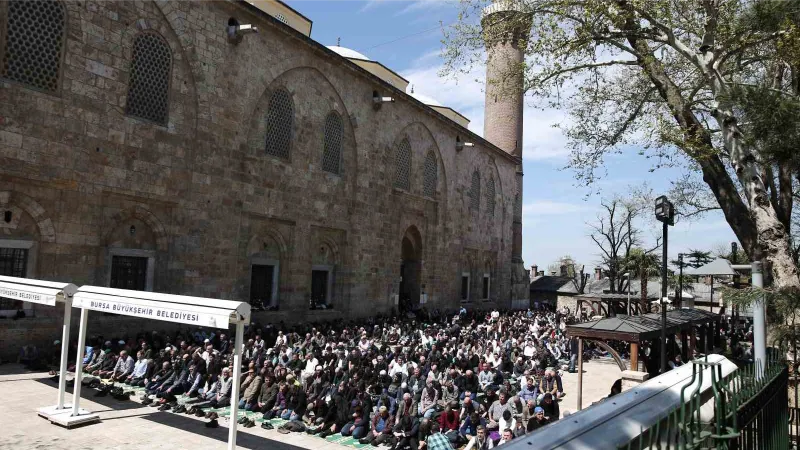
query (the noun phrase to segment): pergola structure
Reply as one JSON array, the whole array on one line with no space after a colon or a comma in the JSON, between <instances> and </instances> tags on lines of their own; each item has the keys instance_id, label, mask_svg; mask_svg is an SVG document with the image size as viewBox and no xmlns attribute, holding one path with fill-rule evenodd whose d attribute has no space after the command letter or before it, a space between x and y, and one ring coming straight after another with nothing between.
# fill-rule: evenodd
<instances>
[{"instance_id":1,"label":"pergola structure","mask_svg":"<svg viewBox=\"0 0 800 450\"><path fill-rule=\"evenodd\" d=\"M638 352L641 343L659 339L661 335L661 316L657 312L643 315L619 315L590 322L568 325L566 332L568 336L577 337L579 341L579 355L583 355L583 341L588 340L608 351L617 363L622 372L629 369L618 353L604 341L620 341L630 344L630 370L638 370ZM713 341L719 337L719 327L713 325L721 320L721 315L695 309L675 309L667 312L667 335L680 335L684 360L688 360L699 342L703 353L708 353L713 347ZM582 391L582 358L579 356L578 408L581 409ZM697 326L699 337L694 333Z\"/></svg>"},{"instance_id":2,"label":"pergola structure","mask_svg":"<svg viewBox=\"0 0 800 450\"><path fill-rule=\"evenodd\" d=\"M88 311L93 310L102 312L227 330L231 324L236 326L235 341L233 352L233 377L234 381L231 395L232 417L229 429L228 448L232 450L236 448L238 405L239 385L244 326L250 322L251 312L250 305L243 302L109 288L93 286L81 286L73 296L73 306L81 309L72 411L71 414L62 414L50 417L51 422L69 427L85 422L87 413L79 409L82 372L81 368L88 323ZM91 417L96 420L96 415L87 414Z\"/></svg>"},{"instance_id":3,"label":"pergola structure","mask_svg":"<svg viewBox=\"0 0 800 450\"><path fill-rule=\"evenodd\" d=\"M55 306L59 303L63 304L64 312L61 343L61 349L59 371L59 383L58 396L56 405L40 408L39 414L44 417L61 414L70 409L72 405L64 404L66 384L67 360L68 356L72 302L72 298L78 288L74 285L69 283L47 281L14 277L0 276L0 297L50 306Z\"/></svg>"},{"instance_id":4,"label":"pergola structure","mask_svg":"<svg viewBox=\"0 0 800 450\"><path fill-rule=\"evenodd\" d=\"M584 307L591 311L593 315L599 315L605 317L612 317L619 314L636 315L644 313L641 307L641 296L637 293L636 295L603 293L605 294L588 294L576 296L578 309L579 311ZM658 299L658 297L648 295L648 303Z\"/></svg>"}]
</instances>

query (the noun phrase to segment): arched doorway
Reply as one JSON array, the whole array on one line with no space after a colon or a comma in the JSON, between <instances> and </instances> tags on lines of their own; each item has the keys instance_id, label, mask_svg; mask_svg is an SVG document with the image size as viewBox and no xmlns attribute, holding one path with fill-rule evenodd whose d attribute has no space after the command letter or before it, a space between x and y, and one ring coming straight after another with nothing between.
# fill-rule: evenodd
<instances>
[{"instance_id":1,"label":"arched doorway","mask_svg":"<svg viewBox=\"0 0 800 450\"><path fill-rule=\"evenodd\" d=\"M401 310L408 310L413 308L419 304L420 298L421 247L422 241L420 234L416 227L412 226L406 230L402 239L401 248L400 286L399 291Z\"/></svg>"}]
</instances>

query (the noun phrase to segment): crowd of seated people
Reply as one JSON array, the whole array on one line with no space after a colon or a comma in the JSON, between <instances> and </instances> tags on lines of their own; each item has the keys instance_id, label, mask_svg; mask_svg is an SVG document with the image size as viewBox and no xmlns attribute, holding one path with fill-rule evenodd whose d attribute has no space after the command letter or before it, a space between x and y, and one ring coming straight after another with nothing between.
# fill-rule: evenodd
<instances>
[{"instance_id":1,"label":"crowd of seated people","mask_svg":"<svg viewBox=\"0 0 800 450\"><path fill-rule=\"evenodd\" d=\"M564 395L558 368L568 364L572 369L571 342L563 333L569 315L553 312L470 313L463 309L457 314L443 316L372 318L362 322L287 327L250 325L242 349L242 377L234 381L231 355L234 345L229 335L200 329L171 336L148 332L133 339L109 340L94 338L87 346L82 371L108 381L100 387L99 396L112 385L144 388L142 403L164 410L206 417L209 428L219 426L217 410L236 401L240 409L251 413L238 420L245 427L257 426L252 417L263 418L261 427L284 433L304 432L325 437L339 434L373 446L384 445L397 449L492 448L560 419L558 399ZM232 399L233 383L239 383L239 398Z\"/></svg>"}]
</instances>

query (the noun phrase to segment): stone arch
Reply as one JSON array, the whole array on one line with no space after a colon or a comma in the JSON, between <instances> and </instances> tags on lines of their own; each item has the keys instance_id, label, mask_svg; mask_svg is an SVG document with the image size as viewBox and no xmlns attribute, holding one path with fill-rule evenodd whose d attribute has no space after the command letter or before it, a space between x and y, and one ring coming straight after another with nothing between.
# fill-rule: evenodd
<instances>
[{"instance_id":1,"label":"stone arch","mask_svg":"<svg viewBox=\"0 0 800 450\"><path fill-rule=\"evenodd\" d=\"M188 68L188 73L192 89L194 110L191 127L193 136L196 132L200 106L196 88L198 79L204 78L200 61L193 43L195 39L186 32L186 14L180 14L179 8L185 6L180 2L175 2L153 1L153 3L164 19L170 26L169 30L179 45L175 49L169 39L166 39L172 48L174 58L176 54L176 49L180 51L183 60ZM187 1L185 5L193 6Z\"/></svg>"},{"instance_id":2,"label":"stone arch","mask_svg":"<svg viewBox=\"0 0 800 450\"><path fill-rule=\"evenodd\" d=\"M337 243L329 237L323 236L318 239L314 247L312 257L312 263L317 264L325 264L337 267L341 265L342 262L340 249Z\"/></svg>"},{"instance_id":3,"label":"stone arch","mask_svg":"<svg viewBox=\"0 0 800 450\"><path fill-rule=\"evenodd\" d=\"M113 225L107 229L103 236L102 243L107 246L112 238L113 234L119 227L132 220L138 220L146 224L155 236L155 243L157 251L167 251L169 245L167 232L161 221L150 211L140 206L121 211L113 215L111 219Z\"/></svg>"},{"instance_id":4,"label":"stone arch","mask_svg":"<svg viewBox=\"0 0 800 450\"><path fill-rule=\"evenodd\" d=\"M56 234L54 226L46 210L37 202L32 198L24 194L14 191L0 191L0 210L17 207L31 217L36 224L39 234L39 239L43 242L52 243L56 242Z\"/></svg>"},{"instance_id":5,"label":"stone arch","mask_svg":"<svg viewBox=\"0 0 800 450\"><path fill-rule=\"evenodd\" d=\"M411 179L411 191L418 194L422 194L422 184L425 159L428 153L432 151L436 158L438 170L438 180L437 199L443 200L447 198L447 174L439 145L427 125L422 122L416 121L408 124L396 133L384 156L385 173L391 177L393 173L394 151L403 139L408 139L411 146L412 156ZM393 184L389 183L390 190Z\"/></svg>"},{"instance_id":6,"label":"stone arch","mask_svg":"<svg viewBox=\"0 0 800 450\"><path fill-rule=\"evenodd\" d=\"M287 254L288 250L285 239L283 237L278 231L272 230L267 230L260 234L254 235L247 244L247 255L252 256L257 255L263 252L264 248L268 246L267 241L269 240L275 243L277 255L279 258L284 258Z\"/></svg>"},{"instance_id":7,"label":"stone arch","mask_svg":"<svg viewBox=\"0 0 800 450\"><path fill-rule=\"evenodd\" d=\"M121 32L122 51L120 56L126 61L125 68L129 70L132 59L133 45L135 38L142 33L154 33L159 35L167 44L172 55L172 68L170 77L168 121L166 125L155 125L168 128L170 134L184 134L192 139L196 137L196 133L199 114L199 102L195 77L194 68L187 57L183 47L187 40L179 37L168 17L164 15L157 2L150 2L154 5L152 13L162 20L140 16L135 20L131 21ZM129 119L124 107L120 106L117 110L128 128L139 126L153 126L154 123L133 119ZM176 108L187 96L190 100L189 107ZM122 82L129 84L129 72L125 72L125 76L121 78ZM186 155L187 160L192 160L191 155ZM177 83L182 80L182 86Z\"/></svg>"},{"instance_id":8,"label":"stone arch","mask_svg":"<svg viewBox=\"0 0 800 450\"><path fill-rule=\"evenodd\" d=\"M253 136L255 129L254 125L261 121L266 112L266 106L273 91L280 86L281 81L295 77L303 71L308 71L322 80L329 92L333 94L333 100L334 108L324 113L326 115L333 111L339 114L344 125L345 137L351 141L352 145L343 145L343 156L350 152L357 166L357 150L353 122L340 93L327 76L316 67L306 66L296 66L279 73L270 79L264 81L260 96L250 106L250 120L242 123L242 134L247 137L247 145L251 147L258 147L259 140ZM296 93L289 89L289 91L296 106ZM318 130L321 136L323 130Z\"/></svg>"}]
</instances>

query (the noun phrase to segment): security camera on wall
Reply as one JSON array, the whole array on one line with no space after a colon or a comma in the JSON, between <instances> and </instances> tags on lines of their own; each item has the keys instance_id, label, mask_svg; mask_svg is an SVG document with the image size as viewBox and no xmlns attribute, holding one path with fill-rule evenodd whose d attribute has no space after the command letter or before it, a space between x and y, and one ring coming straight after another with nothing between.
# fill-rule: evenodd
<instances>
[{"instance_id":1,"label":"security camera on wall","mask_svg":"<svg viewBox=\"0 0 800 450\"><path fill-rule=\"evenodd\" d=\"M232 17L228 20L227 33L228 41L232 44L236 45L240 43L243 39L244 35L258 32L258 28L250 24L240 24L236 18Z\"/></svg>"}]
</instances>

